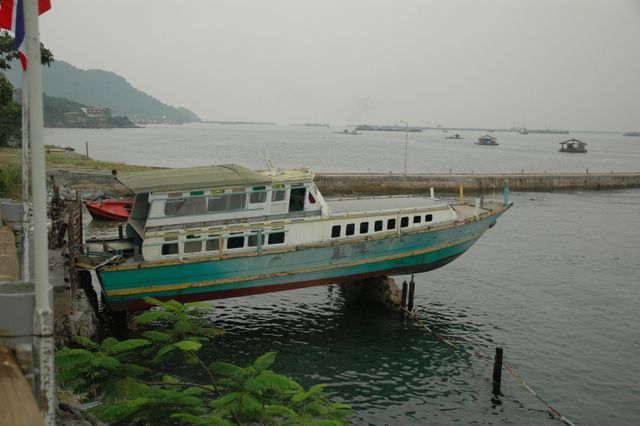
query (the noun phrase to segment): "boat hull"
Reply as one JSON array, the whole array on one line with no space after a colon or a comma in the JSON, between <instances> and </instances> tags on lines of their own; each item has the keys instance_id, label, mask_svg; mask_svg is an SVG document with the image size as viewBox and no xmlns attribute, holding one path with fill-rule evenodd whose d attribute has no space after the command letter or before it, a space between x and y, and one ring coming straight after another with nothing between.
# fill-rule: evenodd
<instances>
[{"instance_id":1,"label":"boat hull","mask_svg":"<svg viewBox=\"0 0 640 426\"><path fill-rule=\"evenodd\" d=\"M100 268L97 272L102 286L105 301L110 309L114 311L142 309L148 307L143 300L144 296L166 300L173 299L185 302L233 297L287 290L360 279L376 276L423 272L444 266L461 255L472 246L483 233L493 225L502 211L472 222L452 225L443 229L427 230L377 238L359 239L343 244L338 243L278 252L222 258L175 261L160 263L144 263Z\"/></svg>"},{"instance_id":2,"label":"boat hull","mask_svg":"<svg viewBox=\"0 0 640 426\"><path fill-rule=\"evenodd\" d=\"M133 203L132 201L97 201L93 202L86 202L85 205L92 217L99 220L109 220L124 221L128 220Z\"/></svg>"}]
</instances>

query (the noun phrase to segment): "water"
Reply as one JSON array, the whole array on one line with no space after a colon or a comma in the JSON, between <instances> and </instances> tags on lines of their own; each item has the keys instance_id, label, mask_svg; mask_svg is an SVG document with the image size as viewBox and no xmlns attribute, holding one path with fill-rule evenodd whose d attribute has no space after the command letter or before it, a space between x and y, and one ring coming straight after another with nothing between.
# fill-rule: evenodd
<instances>
[{"instance_id":1,"label":"water","mask_svg":"<svg viewBox=\"0 0 640 426\"><path fill-rule=\"evenodd\" d=\"M179 126L152 126L141 129L90 130L84 129L45 129L45 143L69 146L84 154L87 141L90 157L102 160L168 167L187 167L197 165L236 163L255 168L265 168L264 155L265 149L277 167L309 167L316 171L331 172L371 171L376 172L404 172L405 132L365 132L359 136L330 133L344 129L285 126L259 126L192 124ZM419 133L409 133L407 143L407 172L474 172L565 171L569 172L600 171L637 171L640 160L640 138L624 137L619 134L574 133L570 135L520 134L501 132L493 133L500 145L496 147L474 145L481 132L460 132L464 140L448 140L444 138L454 132L427 131ZM587 143L588 155L558 154L559 142L571 138L576 138Z\"/></svg>"},{"instance_id":2,"label":"water","mask_svg":"<svg viewBox=\"0 0 640 426\"><path fill-rule=\"evenodd\" d=\"M212 322L227 333L207 348L206 357L243 364L272 349L279 353L275 367L304 384L327 383L336 401L352 402L356 413L352 423L361 425L460 424L529 425L560 424L549 419L545 406L503 370L503 405L491 405L491 356L496 346L505 347L505 359L534 389L576 425L635 425L640 417L640 324L640 189L604 192L512 193L514 207L462 257L443 268L416 276L416 303L419 317L444 337L467 348L471 353L455 351L415 324L368 307L343 301L336 287L323 287L213 302ZM231 162L262 168L261 149L266 146L277 164L284 166L311 166L318 171L402 170L404 134L348 136L329 134L327 129L288 127L248 127L197 125L111 131L46 129L47 143L73 146L82 152L87 139L93 158L133 163L178 166ZM570 135L589 143L587 154L559 154L557 142L567 139L566 135L522 135L496 133L500 147L477 147L466 133L463 141L443 140L443 133L409 134L409 171L459 171L562 170L637 171L640 140L611 134ZM429 143L429 149L410 144ZM474 352L490 356L479 359Z\"/></svg>"}]
</instances>

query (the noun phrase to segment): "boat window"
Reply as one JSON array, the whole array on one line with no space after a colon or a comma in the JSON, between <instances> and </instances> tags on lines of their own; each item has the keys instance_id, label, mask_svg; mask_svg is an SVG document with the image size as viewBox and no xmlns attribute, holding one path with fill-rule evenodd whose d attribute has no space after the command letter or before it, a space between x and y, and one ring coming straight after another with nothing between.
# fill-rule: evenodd
<instances>
[{"instance_id":1,"label":"boat window","mask_svg":"<svg viewBox=\"0 0 640 426\"><path fill-rule=\"evenodd\" d=\"M387 222L387 228L388 230L392 230L396 228L396 219L388 219Z\"/></svg>"},{"instance_id":2,"label":"boat window","mask_svg":"<svg viewBox=\"0 0 640 426\"><path fill-rule=\"evenodd\" d=\"M251 192L249 202L252 204L265 203L266 201L266 195L267 195L265 186L259 186L251 188L253 191Z\"/></svg>"},{"instance_id":3,"label":"boat window","mask_svg":"<svg viewBox=\"0 0 640 426\"><path fill-rule=\"evenodd\" d=\"M205 250L208 251L218 251L219 249L219 236L217 235L209 235L207 241L206 239Z\"/></svg>"},{"instance_id":4,"label":"boat window","mask_svg":"<svg viewBox=\"0 0 640 426\"><path fill-rule=\"evenodd\" d=\"M355 231L355 224L349 224L347 225L346 226L346 234L347 236L354 235Z\"/></svg>"},{"instance_id":5,"label":"boat window","mask_svg":"<svg viewBox=\"0 0 640 426\"><path fill-rule=\"evenodd\" d=\"M162 245L161 254L164 255L171 255L178 254L179 250L178 249L178 244L177 242L175 243L166 243Z\"/></svg>"},{"instance_id":6,"label":"boat window","mask_svg":"<svg viewBox=\"0 0 640 426\"><path fill-rule=\"evenodd\" d=\"M182 216L204 214L206 211L206 198L201 196L184 198L174 199L168 199L165 203L164 212L166 216Z\"/></svg>"},{"instance_id":7,"label":"boat window","mask_svg":"<svg viewBox=\"0 0 640 426\"><path fill-rule=\"evenodd\" d=\"M274 202L284 201L285 199L286 192L284 189L280 189L276 190L274 189L272 193L272 196L271 201Z\"/></svg>"},{"instance_id":8,"label":"boat window","mask_svg":"<svg viewBox=\"0 0 640 426\"><path fill-rule=\"evenodd\" d=\"M242 210L245 208L246 194L244 193L229 193L225 194L222 194L218 196L212 196L208 197L208 206L207 208L209 212L216 212L234 210Z\"/></svg>"},{"instance_id":9,"label":"boat window","mask_svg":"<svg viewBox=\"0 0 640 426\"><path fill-rule=\"evenodd\" d=\"M332 228L331 237L334 238L340 237L341 231L341 226L339 225L334 225Z\"/></svg>"},{"instance_id":10,"label":"boat window","mask_svg":"<svg viewBox=\"0 0 640 426\"><path fill-rule=\"evenodd\" d=\"M194 253L201 252L202 250L202 241L200 240L196 240L192 241L186 241L184 244L184 252L187 253Z\"/></svg>"},{"instance_id":11,"label":"boat window","mask_svg":"<svg viewBox=\"0 0 640 426\"><path fill-rule=\"evenodd\" d=\"M401 220L401 225L400 223L401 228L403 228L408 227L409 223L409 218L407 217L402 217Z\"/></svg>"},{"instance_id":12,"label":"boat window","mask_svg":"<svg viewBox=\"0 0 640 426\"><path fill-rule=\"evenodd\" d=\"M359 232L360 234L367 233L369 228L369 223L367 222L361 222Z\"/></svg>"},{"instance_id":13,"label":"boat window","mask_svg":"<svg viewBox=\"0 0 640 426\"><path fill-rule=\"evenodd\" d=\"M376 220L374 223L374 230L375 232L382 231L383 227L383 221L381 220Z\"/></svg>"},{"instance_id":14,"label":"boat window","mask_svg":"<svg viewBox=\"0 0 640 426\"><path fill-rule=\"evenodd\" d=\"M258 245L258 234L256 233L252 233L252 234L248 236L248 246L250 247L254 247ZM260 233L260 246L264 245L264 235Z\"/></svg>"},{"instance_id":15,"label":"boat window","mask_svg":"<svg viewBox=\"0 0 640 426\"><path fill-rule=\"evenodd\" d=\"M432 214L428 214L426 215L425 216L425 222L431 222L433 220L433 216Z\"/></svg>"},{"instance_id":16,"label":"boat window","mask_svg":"<svg viewBox=\"0 0 640 426\"><path fill-rule=\"evenodd\" d=\"M228 238L227 243L227 248L229 249L233 249L240 248L244 247L244 236L242 235L240 236L232 237Z\"/></svg>"},{"instance_id":17,"label":"boat window","mask_svg":"<svg viewBox=\"0 0 640 426\"><path fill-rule=\"evenodd\" d=\"M305 198L306 188L303 187L299 188L292 188L291 190L289 204L289 212L295 212L304 210L304 206Z\"/></svg>"},{"instance_id":18,"label":"boat window","mask_svg":"<svg viewBox=\"0 0 640 426\"><path fill-rule=\"evenodd\" d=\"M171 216L176 215L176 213L180 207L181 207L184 202L184 198L179 198L181 199L170 199L166 200L164 207L164 214L167 216Z\"/></svg>"},{"instance_id":19,"label":"boat window","mask_svg":"<svg viewBox=\"0 0 640 426\"><path fill-rule=\"evenodd\" d=\"M285 233L282 231L278 232L273 232L268 235L268 243L269 245L274 244L279 244L284 243L285 237Z\"/></svg>"},{"instance_id":20,"label":"boat window","mask_svg":"<svg viewBox=\"0 0 640 426\"><path fill-rule=\"evenodd\" d=\"M422 217L420 216L414 216L413 218L413 222L414 224L418 224L421 223Z\"/></svg>"},{"instance_id":21,"label":"boat window","mask_svg":"<svg viewBox=\"0 0 640 426\"><path fill-rule=\"evenodd\" d=\"M238 210L243 209L245 208L246 194L244 193L234 193L227 195L229 197L228 210Z\"/></svg>"}]
</instances>

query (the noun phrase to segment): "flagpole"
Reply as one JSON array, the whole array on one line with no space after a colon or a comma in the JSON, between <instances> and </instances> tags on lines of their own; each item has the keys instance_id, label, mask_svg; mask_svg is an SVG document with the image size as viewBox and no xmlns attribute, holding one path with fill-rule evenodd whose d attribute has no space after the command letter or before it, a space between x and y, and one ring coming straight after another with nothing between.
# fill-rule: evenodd
<instances>
[{"instance_id":1,"label":"flagpole","mask_svg":"<svg viewBox=\"0 0 640 426\"><path fill-rule=\"evenodd\" d=\"M51 291L48 270L47 211L47 200L44 144L43 137L43 108L41 62L38 19L38 0L24 0L25 36L27 55L27 76L29 115L29 127L31 139L33 220L34 230L35 298L34 328L39 370L39 384L36 388L42 417L47 425L55 425L55 409L57 405L55 391L53 324L53 311L50 297Z\"/></svg>"},{"instance_id":2,"label":"flagpole","mask_svg":"<svg viewBox=\"0 0 640 426\"><path fill-rule=\"evenodd\" d=\"M21 239L22 255L21 276L22 282L28 282L30 279L30 261L29 257L30 253L29 241L30 225L29 196L29 158L28 103L28 86L26 83L26 74L23 70L22 75L21 104L22 106L22 161L21 165L22 183L22 200L23 210Z\"/></svg>"}]
</instances>

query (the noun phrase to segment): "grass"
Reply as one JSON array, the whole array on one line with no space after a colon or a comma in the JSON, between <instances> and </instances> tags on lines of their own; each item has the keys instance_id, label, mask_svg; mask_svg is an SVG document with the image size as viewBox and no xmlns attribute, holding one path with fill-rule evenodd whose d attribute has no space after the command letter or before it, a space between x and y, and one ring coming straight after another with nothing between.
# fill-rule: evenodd
<instances>
[{"instance_id":1,"label":"grass","mask_svg":"<svg viewBox=\"0 0 640 426\"><path fill-rule=\"evenodd\" d=\"M45 152L46 166L47 170L101 171L109 172L114 169L120 172L131 172L151 169L153 167L132 165L116 162L106 162L89 159L84 155L74 152L65 151L56 146L46 145ZM20 199L21 195L21 148L8 148L4 147L0 149L0 198Z\"/></svg>"}]
</instances>

